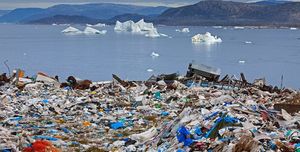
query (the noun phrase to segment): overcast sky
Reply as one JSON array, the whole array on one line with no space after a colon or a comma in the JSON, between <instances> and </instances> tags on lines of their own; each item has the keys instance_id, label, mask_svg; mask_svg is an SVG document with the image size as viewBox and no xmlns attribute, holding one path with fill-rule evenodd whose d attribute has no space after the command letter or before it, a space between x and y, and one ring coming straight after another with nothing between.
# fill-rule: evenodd
<instances>
[{"instance_id":1,"label":"overcast sky","mask_svg":"<svg viewBox=\"0 0 300 152\"><path fill-rule=\"evenodd\" d=\"M138 5L157 6L161 6L159 5L166 6L171 6L173 7L185 5L192 4L199 2L201 0L0 0L0 9L12 9L16 8L33 7L39 7L44 8L57 4L72 4L93 3L97 3L106 2L111 3L132 4ZM233 1L248 2L254 0L231 0ZM300 0L293 0L296 1L300 1Z\"/></svg>"}]
</instances>

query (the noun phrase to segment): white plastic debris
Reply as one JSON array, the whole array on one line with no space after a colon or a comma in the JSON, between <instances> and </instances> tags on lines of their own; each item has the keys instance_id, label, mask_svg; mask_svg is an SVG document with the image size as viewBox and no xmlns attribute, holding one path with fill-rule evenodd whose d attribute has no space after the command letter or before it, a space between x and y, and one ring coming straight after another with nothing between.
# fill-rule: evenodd
<instances>
[{"instance_id":1,"label":"white plastic debris","mask_svg":"<svg viewBox=\"0 0 300 152\"><path fill-rule=\"evenodd\" d=\"M141 142L139 143L143 143L152 139L157 133L157 129L154 127L151 128L145 132L139 133L141 134L133 134L129 137L132 139Z\"/></svg>"}]
</instances>

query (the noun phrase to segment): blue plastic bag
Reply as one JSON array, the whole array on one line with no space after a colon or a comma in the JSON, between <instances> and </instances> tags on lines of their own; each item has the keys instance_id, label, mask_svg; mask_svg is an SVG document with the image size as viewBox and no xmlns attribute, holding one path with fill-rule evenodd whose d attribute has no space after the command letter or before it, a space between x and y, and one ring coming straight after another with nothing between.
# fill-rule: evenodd
<instances>
[{"instance_id":1,"label":"blue plastic bag","mask_svg":"<svg viewBox=\"0 0 300 152\"><path fill-rule=\"evenodd\" d=\"M191 135L191 133L183 126L181 127L177 130L177 134L176 136L180 144L182 141L184 144L184 146L190 146L193 142L193 140L192 139L187 137L189 135Z\"/></svg>"},{"instance_id":2,"label":"blue plastic bag","mask_svg":"<svg viewBox=\"0 0 300 152\"><path fill-rule=\"evenodd\" d=\"M111 123L110 126L112 129L116 130L124 127L124 124L121 122L114 122L116 123Z\"/></svg>"}]
</instances>

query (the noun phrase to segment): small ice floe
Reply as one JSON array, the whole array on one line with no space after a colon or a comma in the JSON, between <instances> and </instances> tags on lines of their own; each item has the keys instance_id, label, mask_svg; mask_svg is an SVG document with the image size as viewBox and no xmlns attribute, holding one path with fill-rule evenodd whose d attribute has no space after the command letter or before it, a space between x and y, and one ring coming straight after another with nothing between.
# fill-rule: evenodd
<instances>
[{"instance_id":1,"label":"small ice floe","mask_svg":"<svg viewBox=\"0 0 300 152\"><path fill-rule=\"evenodd\" d=\"M189 33L190 32L189 28L182 28L184 29L179 30L181 29L177 29L175 30L176 32Z\"/></svg>"},{"instance_id":2,"label":"small ice floe","mask_svg":"<svg viewBox=\"0 0 300 152\"><path fill-rule=\"evenodd\" d=\"M248 44L252 44L252 42L250 41L246 41L243 43Z\"/></svg>"},{"instance_id":3,"label":"small ice floe","mask_svg":"<svg viewBox=\"0 0 300 152\"><path fill-rule=\"evenodd\" d=\"M213 36L211 33L207 32L204 34L198 34L192 37L192 42L195 43L201 43L208 44L221 43L222 41L222 39L216 36Z\"/></svg>"},{"instance_id":4,"label":"small ice floe","mask_svg":"<svg viewBox=\"0 0 300 152\"><path fill-rule=\"evenodd\" d=\"M74 27L70 26L69 27L62 31L62 33L69 34L83 34L81 33L83 32L78 29Z\"/></svg>"},{"instance_id":5,"label":"small ice floe","mask_svg":"<svg viewBox=\"0 0 300 152\"><path fill-rule=\"evenodd\" d=\"M218 29L220 29L224 27L222 26L213 26L213 28Z\"/></svg>"},{"instance_id":6,"label":"small ice floe","mask_svg":"<svg viewBox=\"0 0 300 152\"><path fill-rule=\"evenodd\" d=\"M184 33L189 33L190 32L189 28L183 28L182 31Z\"/></svg>"},{"instance_id":7,"label":"small ice floe","mask_svg":"<svg viewBox=\"0 0 300 152\"><path fill-rule=\"evenodd\" d=\"M105 30L100 31L91 27L87 26L84 31L83 33L88 35L97 34L105 34L108 32Z\"/></svg>"},{"instance_id":8,"label":"small ice floe","mask_svg":"<svg viewBox=\"0 0 300 152\"><path fill-rule=\"evenodd\" d=\"M155 70L151 69L147 69L147 72L153 72Z\"/></svg>"},{"instance_id":9,"label":"small ice floe","mask_svg":"<svg viewBox=\"0 0 300 152\"><path fill-rule=\"evenodd\" d=\"M247 62L243 60L241 60L240 59L239 64L245 64Z\"/></svg>"},{"instance_id":10,"label":"small ice floe","mask_svg":"<svg viewBox=\"0 0 300 152\"><path fill-rule=\"evenodd\" d=\"M155 58L160 56L158 53L154 52L152 52L151 55L152 58Z\"/></svg>"},{"instance_id":11,"label":"small ice floe","mask_svg":"<svg viewBox=\"0 0 300 152\"><path fill-rule=\"evenodd\" d=\"M245 29L245 27L239 26L235 26L234 29L239 29L240 30Z\"/></svg>"},{"instance_id":12,"label":"small ice floe","mask_svg":"<svg viewBox=\"0 0 300 152\"><path fill-rule=\"evenodd\" d=\"M105 27L106 25L107 24L98 23L93 25L91 24L86 24L86 26L91 27Z\"/></svg>"},{"instance_id":13,"label":"small ice floe","mask_svg":"<svg viewBox=\"0 0 300 152\"><path fill-rule=\"evenodd\" d=\"M166 34L160 33L160 36L165 37L170 37Z\"/></svg>"},{"instance_id":14,"label":"small ice floe","mask_svg":"<svg viewBox=\"0 0 300 152\"><path fill-rule=\"evenodd\" d=\"M297 28L293 27L291 27L290 30L297 30Z\"/></svg>"}]
</instances>

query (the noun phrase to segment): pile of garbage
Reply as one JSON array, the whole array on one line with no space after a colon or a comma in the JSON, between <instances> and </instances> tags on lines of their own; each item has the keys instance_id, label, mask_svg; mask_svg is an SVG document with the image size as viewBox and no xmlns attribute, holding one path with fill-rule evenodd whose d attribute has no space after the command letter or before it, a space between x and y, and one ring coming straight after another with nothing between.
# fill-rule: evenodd
<instances>
[{"instance_id":1,"label":"pile of garbage","mask_svg":"<svg viewBox=\"0 0 300 152\"><path fill-rule=\"evenodd\" d=\"M4 74L0 76L0 151L22 151L26 152L37 151L84 151L88 152L97 151L176 151L180 152L189 151L217 151L230 152L253 151L271 151L300 152L300 115L299 110L291 113L288 109L274 110L274 104L288 102L297 97L299 92L291 89L265 90L261 87L249 83L242 80L243 85L236 85L232 83L225 83L233 80L227 77L219 81L215 79L208 81L209 76L215 78L214 75L207 75L207 71L201 71L201 66L189 66L188 76L180 76L176 73L153 76L146 81L125 81L113 74L112 81L98 82L92 82L88 80L83 80L70 76L66 82L60 82L57 76L53 78L43 73L39 73L34 77L25 77L23 70L17 70L10 78ZM199 67L198 71L192 69Z\"/></svg>"}]
</instances>

